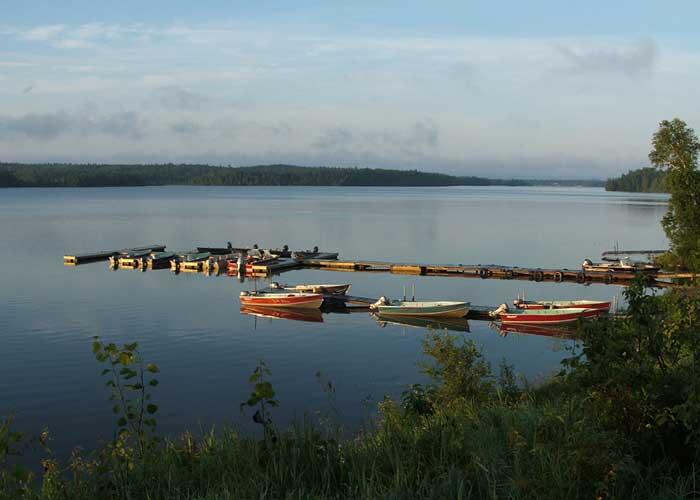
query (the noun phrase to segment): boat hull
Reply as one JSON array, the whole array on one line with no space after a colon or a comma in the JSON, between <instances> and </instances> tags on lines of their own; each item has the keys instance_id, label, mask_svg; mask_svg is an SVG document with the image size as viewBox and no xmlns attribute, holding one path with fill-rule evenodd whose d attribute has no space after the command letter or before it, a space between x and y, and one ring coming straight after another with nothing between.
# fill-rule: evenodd
<instances>
[{"instance_id":1,"label":"boat hull","mask_svg":"<svg viewBox=\"0 0 700 500\"><path fill-rule=\"evenodd\" d=\"M287 286L283 286L279 288L272 288L272 293L282 292L285 293L293 292L310 293L319 293L331 295L344 295L347 293L351 286L350 284L299 284L301 285Z\"/></svg>"},{"instance_id":2,"label":"boat hull","mask_svg":"<svg viewBox=\"0 0 700 500\"><path fill-rule=\"evenodd\" d=\"M593 309L541 309L539 310L521 310L518 312L508 312L500 313L499 318L503 324L555 324L575 322L580 319L586 319L593 318L600 315L604 311Z\"/></svg>"},{"instance_id":3,"label":"boat hull","mask_svg":"<svg viewBox=\"0 0 700 500\"><path fill-rule=\"evenodd\" d=\"M320 294L271 294L259 295L254 294L250 295L244 295L240 296L241 303L245 306L261 307L286 308L313 309L319 309L323 302L323 296Z\"/></svg>"},{"instance_id":4,"label":"boat hull","mask_svg":"<svg viewBox=\"0 0 700 500\"><path fill-rule=\"evenodd\" d=\"M611 302L607 301L585 301L519 301L515 303L515 306L520 309L530 310L553 309L583 308L588 309L594 309L608 312L611 306Z\"/></svg>"},{"instance_id":5,"label":"boat hull","mask_svg":"<svg viewBox=\"0 0 700 500\"><path fill-rule=\"evenodd\" d=\"M465 303L457 303L455 304L450 304L415 306L408 307L403 305L378 305L375 309L383 316L407 316L430 317L463 318L468 314L469 309L469 305Z\"/></svg>"}]
</instances>

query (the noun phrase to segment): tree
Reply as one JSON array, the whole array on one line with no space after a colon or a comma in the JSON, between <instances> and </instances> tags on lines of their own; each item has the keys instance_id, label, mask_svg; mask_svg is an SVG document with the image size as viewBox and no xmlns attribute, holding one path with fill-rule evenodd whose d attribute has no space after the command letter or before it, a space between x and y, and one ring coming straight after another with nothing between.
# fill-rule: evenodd
<instances>
[{"instance_id":1,"label":"tree","mask_svg":"<svg viewBox=\"0 0 700 500\"><path fill-rule=\"evenodd\" d=\"M670 241L670 261L694 271L700 271L700 173L697 168L700 143L693 129L688 127L685 122L677 118L670 121L665 120L660 123L659 130L654 134L652 142L653 148L649 155L650 162L656 167L667 171L666 186L671 195L668 211L661 222Z\"/></svg>"}]
</instances>

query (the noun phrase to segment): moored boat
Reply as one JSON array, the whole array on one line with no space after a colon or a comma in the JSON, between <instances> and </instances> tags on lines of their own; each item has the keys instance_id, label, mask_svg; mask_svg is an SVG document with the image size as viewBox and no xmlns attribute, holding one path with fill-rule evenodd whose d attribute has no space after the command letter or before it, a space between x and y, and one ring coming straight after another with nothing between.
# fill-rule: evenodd
<instances>
[{"instance_id":1,"label":"moored boat","mask_svg":"<svg viewBox=\"0 0 700 500\"><path fill-rule=\"evenodd\" d=\"M327 260L333 260L337 259L339 254L336 252L321 252L316 245L312 250L298 251L292 253L292 257L297 260L311 259L311 258Z\"/></svg>"},{"instance_id":2,"label":"moored boat","mask_svg":"<svg viewBox=\"0 0 700 500\"><path fill-rule=\"evenodd\" d=\"M464 317L468 314L469 310L470 304L466 302L448 301L390 301L385 297L381 297L378 301L370 306L371 310L376 311L385 316L411 316L434 317L451 317L455 318Z\"/></svg>"},{"instance_id":3,"label":"moored boat","mask_svg":"<svg viewBox=\"0 0 700 500\"><path fill-rule=\"evenodd\" d=\"M582 268L584 271L616 273L617 272L629 272L633 273L638 272L654 272L660 270L660 266L652 263L644 262L639 262L633 261L628 258L624 258L614 262L593 262L589 259L585 259L582 264Z\"/></svg>"},{"instance_id":4,"label":"moored boat","mask_svg":"<svg viewBox=\"0 0 700 500\"><path fill-rule=\"evenodd\" d=\"M579 300L563 300L541 301L528 301L520 299L515 299L512 304L517 308L522 309L534 310L537 309L554 309L577 308L594 309L606 311L609 311L611 305L611 301Z\"/></svg>"},{"instance_id":5,"label":"moored boat","mask_svg":"<svg viewBox=\"0 0 700 500\"><path fill-rule=\"evenodd\" d=\"M294 292L319 293L331 295L345 295L351 287L351 284L304 284L292 285L280 284L276 282L271 282L270 287L271 291Z\"/></svg>"},{"instance_id":6,"label":"moored boat","mask_svg":"<svg viewBox=\"0 0 700 500\"><path fill-rule=\"evenodd\" d=\"M240 293L240 300L243 305L252 306L316 309L320 308L323 302L323 295L316 293L281 293L259 292L247 292L245 291Z\"/></svg>"},{"instance_id":7,"label":"moored boat","mask_svg":"<svg viewBox=\"0 0 700 500\"><path fill-rule=\"evenodd\" d=\"M580 319L586 319L595 317L604 314L605 310L580 308L542 309L520 309L513 311L509 310L506 304L502 304L500 307L490 313L490 315L505 324L509 323L532 324L550 324L574 322Z\"/></svg>"}]
</instances>

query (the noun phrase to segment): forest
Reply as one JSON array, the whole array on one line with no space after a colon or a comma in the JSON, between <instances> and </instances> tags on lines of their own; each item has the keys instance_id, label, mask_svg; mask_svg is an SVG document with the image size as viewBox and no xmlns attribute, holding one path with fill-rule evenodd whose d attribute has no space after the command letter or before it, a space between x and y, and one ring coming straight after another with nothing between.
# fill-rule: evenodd
<instances>
[{"instance_id":1,"label":"forest","mask_svg":"<svg viewBox=\"0 0 700 500\"><path fill-rule=\"evenodd\" d=\"M594 180L544 180L494 179L472 176L458 176L414 170L363 168L315 167L297 166L281 164L241 167L182 164L148 164L132 165L104 164L40 164L0 163L0 187L96 187L119 186L192 185L225 186L483 186L573 185L600 186L603 182Z\"/></svg>"},{"instance_id":2,"label":"forest","mask_svg":"<svg viewBox=\"0 0 700 500\"><path fill-rule=\"evenodd\" d=\"M605 186L606 191L641 192L652 192L654 193L667 192L665 181L666 173L660 170L652 167L640 168L642 169L631 170L627 173L617 178L611 178L606 181Z\"/></svg>"}]
</instances>

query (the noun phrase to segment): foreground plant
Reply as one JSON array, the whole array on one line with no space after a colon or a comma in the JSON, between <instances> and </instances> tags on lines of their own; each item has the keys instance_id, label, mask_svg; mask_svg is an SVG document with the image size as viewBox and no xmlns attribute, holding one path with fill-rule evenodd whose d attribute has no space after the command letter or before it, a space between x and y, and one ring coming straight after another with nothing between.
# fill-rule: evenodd
<instances>
[{"instance_id":1,"label":"foreground plant","mask_svg":"<svg viewBox=\"0 0 700 500\"><path fill-rule=\"evenodd\" d=\"M113 343L105 344L98 337L94 337L92 349L97 361L108 366L100 373L107 378L105 385L111 388L110 400L113 404L112 409L117 418L117 439L119 447L128 447L131 442L135 443L140 456L143 456L147 448L158 442L156 434L158 406L151 402L152 397L149 389L157 386L159 381L151 375L159 372L158 366L152 363L145 364L138 350L138 343L125 344L120 347Z\"/></svg>"}]
</instances>

